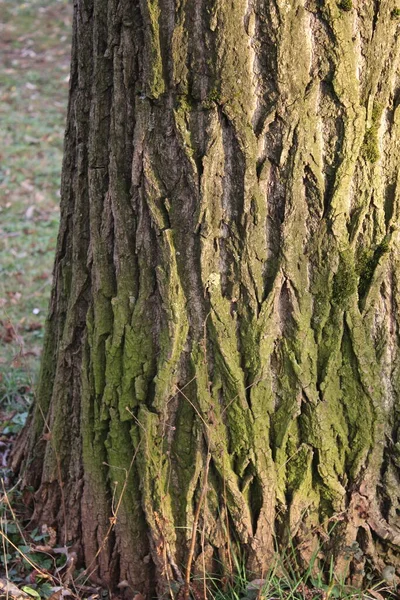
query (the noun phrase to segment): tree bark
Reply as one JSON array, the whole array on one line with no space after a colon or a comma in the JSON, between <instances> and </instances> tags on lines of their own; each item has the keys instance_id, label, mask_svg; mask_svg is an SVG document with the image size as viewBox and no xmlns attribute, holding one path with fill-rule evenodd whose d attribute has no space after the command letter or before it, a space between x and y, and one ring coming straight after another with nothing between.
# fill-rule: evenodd
<instances>
[{"instance_id":1,"label":"tree bark","mask_svg":"<svg viewBox=\"0 0 400 600\"><path fill-rule=\"evenodd\" d=\"M366 563L397 566L400 537L400 438L398 170L400 130L399 13L394 0L178 0L77 0L75 7L70 93L61 194L61 221L44 353L36 403L25 438L14 455L15 468L24 469L24 482L36 488L34 521L55 525L62 540L80 549L90 576L113 585L124 579L143 593L162 592L176 582L182 586L187 566L193 574L227 567L239 547L252 571L265 574L277 544L284 546L290 535L305 562L335 523L332 545L325 543L320 553L332 552L337 570L358 579ZM348 549L355 541L362 550L348 557Z\"/></svg>"}]
</instances>

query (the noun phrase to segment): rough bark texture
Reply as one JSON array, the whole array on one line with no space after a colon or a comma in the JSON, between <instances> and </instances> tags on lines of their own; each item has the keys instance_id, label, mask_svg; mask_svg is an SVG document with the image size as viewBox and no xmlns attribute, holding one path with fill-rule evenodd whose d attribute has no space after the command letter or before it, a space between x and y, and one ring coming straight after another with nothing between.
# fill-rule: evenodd
<instances>
[{"instance_id":1,"label":"rough bark texture","mask_svg":"<svg viewBox=\"0 0 400 600\"><path fill-rule=\"evenodd\" d=\"M25 482L37 488L34 520L55 524L68 543L79 543L91 575L112 584L125 579L145 593L184 579L194 521L199 511L193 571L228 563L230 546L240 547L254 572L264 573L274 551L274 539L285 545L288 529L305 561L332 522L338 521L333 551L338 571L348 568L356 580L366 562L397 565L400 540L400 462L399 279L398 250L400 129L399 12L395 0L78 0L75 9L70 97L62 183L61 221L47 334L36 406L25 445L15 455L16 467L25 455ZM347 555L354 541L363 551ZM207 483L202 475L210 454Z\"/></svg>"}]
</instances>

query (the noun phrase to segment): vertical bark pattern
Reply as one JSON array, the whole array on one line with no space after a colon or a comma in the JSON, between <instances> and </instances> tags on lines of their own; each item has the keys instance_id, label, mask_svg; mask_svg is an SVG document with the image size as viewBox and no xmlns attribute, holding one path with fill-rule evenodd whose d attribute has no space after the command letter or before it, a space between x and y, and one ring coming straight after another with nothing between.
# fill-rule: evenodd
<instances>
[{"instance_id":1,"label":"vertical bark pattern","mask_svg":"<svg viewBox=\"0 0 400 600\"><path fill-rule=\"evenodd\" d=\"M345 566L343 547L358 541L364 556L353 560L354 573L368 560L382 567L381 550L390 548L389 560L396 564L399 541L399 310L398 249L399 191L399 22L394 0L339 2L334 0L78 0L75 11L70 98L62 188L62 213L47 337L37 402L28 437L30 468L24 479L38 488L36 518L63 526L68 543L80 540L90 572L113 583L125 579L144 592L182 581L207 453L211 454L206 501L201 511L194 569L215 569L215 559L226 563L230 544L240 544L252 569L263 571L273 554L275 537L283 544L288 526L306 560L330 518L340 520L335 556L338 570ZM117 509L115 526L106 534Z\"/></svg>"}]
</instances>

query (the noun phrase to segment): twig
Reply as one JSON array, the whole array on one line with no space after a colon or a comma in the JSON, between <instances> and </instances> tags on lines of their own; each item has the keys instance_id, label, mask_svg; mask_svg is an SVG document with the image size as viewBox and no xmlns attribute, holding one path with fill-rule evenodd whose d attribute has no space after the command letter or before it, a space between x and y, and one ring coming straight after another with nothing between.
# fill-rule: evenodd
<instances>
[{"instance_id":1,"label":"twig","mask_svg":"<svg viewBox=\"0 0 400 600\"><path fill-rule=\"evenodd\" d=\"M7 537L1 529L0 530L0 535L2 536L3 540L5 540L22 556L24 560L30 564L43 578L49 579L50 575L41 571L39 567L32 562L13 542Z\"/></svg>"},{"instance_id":2,"label":"twig","mask_svg":"<svg viewBox=\"0 0 400 600\"><path fill-rule=\"evenodd\" d=\"M3 554L4 562L5 573L7 581L9 580L8 568L7 553L6 545L6 541L4 537L2 537ZM1 530L3 533L3 518L2 516L0 520L1 526ZM9 598L9 590L7 587L6 592L6 600L10 599Z\"/></svg>"},{"instance_id":3,"label":"twig","mask_svg":"<svg viewBox=\"0 0 400 600\"><path fill-rule=\"evenodd\" d=\"M208 429L209 426L208 425L204 419L199 411L194 404L189 398L182 390L183 388L181 389L176 386L175 386L178 393L179 393L187 400L194 410L207 429Z\"/></svg>"},{"instance_id":4,"label":"twig","mask_svg":"<svg viewBox=\"0 0 400 600\"><path fill-rule=\"evenodd\" d=\"M3 497L2 495L1 501L5 500L11 513L13 520L15 523L23 540L25 545L28 546L28 544L24 534L22 530L16 517L15 513L9 500L7 492L5 488L4 480L2 477L1 480L3 491Z\"/></svg>"},{"instance_id":5,"label":"twig","mask_svg":"<svg viewBox=\"0 0 400 600\"><path fill-rule=\"evenodd\" d=\"M265 377L260 377L260 378L254 381L248 385L244 388L244 392L256 385L262 381L268 379ZM221 412L221 416L223 416L227 410L232 404L240 395L239 393L233 397L223 409Z\"/></svg>"}]
</instances>

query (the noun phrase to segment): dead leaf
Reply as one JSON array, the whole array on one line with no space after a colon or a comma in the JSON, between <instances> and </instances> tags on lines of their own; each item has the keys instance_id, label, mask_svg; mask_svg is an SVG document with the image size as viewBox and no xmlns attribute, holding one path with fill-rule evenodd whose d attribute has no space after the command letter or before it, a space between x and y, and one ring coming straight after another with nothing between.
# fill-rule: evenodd
<instances>
[{"instance_id":1,"label":"dead leaf","mask_svg":"<svg viewBox=\"0 0 400 600\"><path fill-rule=\"evenodd\" d=\"M19 292L8 291L6 292L11 302L11 304L17 304L21 298L22 296L23 295Z\"/></svg>"},{"instance_id":2,"label":"dead leaf","mask_svg":"<svg viewBox=\"0 0 400 600\"><path fill-rule=\"evenodd\" d=\"M47 545L34 545L32 546L35 552L41 552L51 554L53 550L53 549L51 546Z\"/></svg>"},{"instance_id":3,"label":"dead leaf","mask_svg":"<svg viewBox=\"0 0 400 600\"><path fill-rule=\"evenodd\" d=\"M5 343L10 343L17 338L17 334L14 327L10 322L5 322L7 323L2 322L3 330L0 334L0 339Z\"/></svg>"},{"instance_id":4,"label":"dead leaf","mask_svg":"<svg viewBox=\"0 0 400 600\"><path fill-rule=\"evenodd\" d=\"M377 591L372 589L368 589L367 591L377 600L385 600L383 596L378 592Z\"/></svg>"},{"instance_id":5,"label":"dead leaf","mask_svg":"<svg viewBox=\"0 0 400 600\"><path fill-rule=\"evenodd\" d=\"M34 186L32 184L29 180L24 180L26 181L22 181L20 185L21 185L21 187L27 191L31 192L34 190Z\"/></svg>"},{"instance_id":6,"label":"dead leaf","mask_svg":"<svg viewBox=\"0 0 400 600\"><path fill-rule=\"evenodd\" d=\"M33 218L36 208L34 205L30 205L26 211L25 214L25 219L30 220Z\"/></svg>"},{"instance_id":7,"label":"dead leaf","mask_svg":"<svg viewBox=\"0 0 400 600\"><path fill-rule=\"evenodd\" d=\"M57 533L55 528L48 526L47 528L47 532L49 536L48 545L52 547L54 547L56 543L57 537Z\"/></svg>"},{"instance_id":8,"label":"dead leaf","mask_svg":"<svg viewBox=\"0 0 400 600\"><path fill-rule=\"evenodd\" d=\"M49 596L48 600L61 600L62 596L63 588L61 588L56 591Z\"/></svg>"},{"instance_id":9,"label":"dead leaf","mask_svg":"<svg viewBox=\"0 0 400 600\"><path fill-rule=\"evenodd\" d=\"M45 200L46 196L42 192L38 191L36 191L35 194L35 202L38 203L43 202Z\"/></svg>"},{"instance_id":10,"label":"dead leaf","mask_svg":"<svg viewBox=\"0 0 400 600\"><path fill-rule=\"evenodd\" d=\"M39 322L30 322L25 328L25 330L30 332L39 330L43 328L43 324Z\"/></svg>"},{"instance_id":11,"label":"dead leaf","mask_svg":"<svg viewBox=\"0 0 400 600\"><path fill-rule=\"evenodd\" d=\"M71 552L68 556L67 561L64 566L57 568L56 571L58 573L65 570L64 574L62 576L62 580L64 585L68 585L73 579L73 575L76 565L77 560L77 556L76 552Z\"/></svg>"},{"instance_id":12,"label":"dead leaf","mask_svg":"<svg viewBox=\"0 0 400 600\"><path fill-rule=\"evenodd\" d=\"M4 578L0 578L0 590L9 597L10 597L14 600L25 600L31 598L29 595L21 590L11 582Z\"/></svg>"},{"instance_id":13,"label":"dead leaf","mask_svg":"<svg viewBox=\"0 0 400 600\"><path fill-rule=\"evenodd\" d=\"M35 356L37 357L41 355L41 348L40 348L36 346L32 348L30 349L32 350L22 353L23 358L24 357L31 356Z\"/></svg>"}]
</instances>

